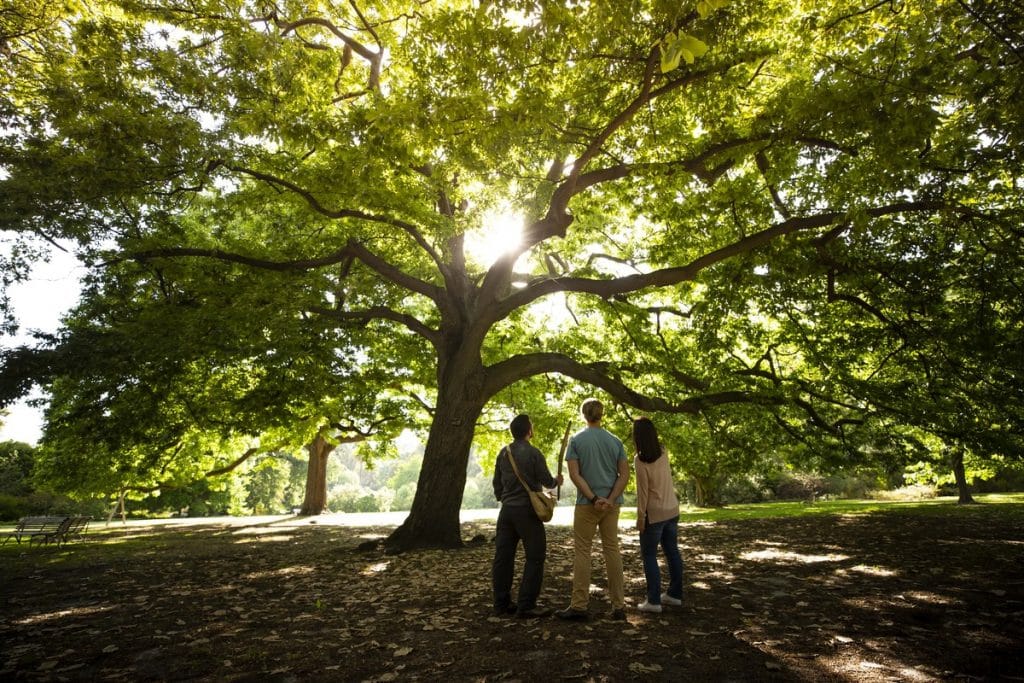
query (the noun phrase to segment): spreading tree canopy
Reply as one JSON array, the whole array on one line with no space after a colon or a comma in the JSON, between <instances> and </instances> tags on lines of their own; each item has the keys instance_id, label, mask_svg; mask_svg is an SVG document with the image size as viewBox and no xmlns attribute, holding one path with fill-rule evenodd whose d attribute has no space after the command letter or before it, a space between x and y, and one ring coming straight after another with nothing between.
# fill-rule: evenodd
<instances>
[{"instance_id":1,"label":"spreading tree canopy","mask_svg":"<svg viewBox=\"0 0 1024 683\"><path fill-rule=\"evenodd\" d=\"M797 438L815 428L852 453L880 443L870 424L948 432L951 412L929 423L919 399L940 410L947 386L964 399L1010 403L1010 410L978 410L979 425L957 433L975 446L988 427L1009 435L1020 428L1020 280L1021 18L1010 5L968 1L625 0L621 2L463 1L69 0L46 5L17 0L4 10L0 228L24 239L8 254L7 279L19 277L33 257L30 237L73 245L91 269L82 303L57 337L5 354L4 382L7 399L41 381L52 395L45 444L69 484L106 486L209 466L208 454L254 442L311 441L340 423L361 434L422 422L429 436L410 517L389 539L398 548L460 544L458 513L475 426L491 405L561 401L568 379L593 387L623 405L658 414L696 415L734 405L766 411L781 432ZM977 363L952 358L972 350L971 315L986 319L983 337L993 345ZM997 370L986 364L1014 349L1018 357Z\"/></svg>"}]
</instances>

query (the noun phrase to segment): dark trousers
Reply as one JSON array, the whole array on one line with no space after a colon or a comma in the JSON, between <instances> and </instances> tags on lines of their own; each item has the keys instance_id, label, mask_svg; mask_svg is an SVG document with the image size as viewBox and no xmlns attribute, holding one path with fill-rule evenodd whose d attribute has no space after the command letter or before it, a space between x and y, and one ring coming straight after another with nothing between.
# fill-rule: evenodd
<instances>
[{"instance_id":1,"label":"dark trousers","mask_svg":"<svg viewBox=\"0 0 1024 683\"><path fill-rule=\"evenodd\" d=\"M546 533L543 525L529 505L519 506L502 506L498 516L495 543L495 553L492 570L494 607L500 610L512 604L511 592L518 542L522 541L525 553L525 563L518 593L518 598L515 602L519 610L529 610L534 608L541 589L546 551Z\"/></svg>"}]
</instances>

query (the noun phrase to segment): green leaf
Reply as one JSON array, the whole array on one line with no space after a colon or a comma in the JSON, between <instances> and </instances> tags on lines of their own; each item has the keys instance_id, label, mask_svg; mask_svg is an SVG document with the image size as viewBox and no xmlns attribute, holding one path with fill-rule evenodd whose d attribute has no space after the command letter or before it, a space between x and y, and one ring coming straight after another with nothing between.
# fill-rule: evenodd
<instances>
[{"instance_id":1,"label":"green leaf","mask_svg":"<svg viewBox=\"0 0 1024 683\"><path fill-rule=\"evenodd\" d=\"M661 43L661 70L663 74L673 70L679 66L681 60L685 58L686 64L693 64L696 59L706 54L709 48L704 42L692 36L681 33L677 37L675 33L669 32Z\"/></svg>"},{"instance_id":2,"label":"green leaf","mask_svg":"<svg viewBox=\"0 0 1024 683\"><path fill-rule=\"evenodd\" d=\"M725 6L728 0L702 0L697 3L697 10L701 19L705 19L713 12Z\"/></svg>"},{"instance_id":3,"label":"green leaf","mask_svg":"<svg viewBox=\"0 0 1024 683\"><path fill-rule=\"evenodd\" d=\"M675 32L669 32L662 41L660 46L661 58L661 72L666 73L673 70L678 67L680 61L681 55L677 38Z\"/></svg>"},{"instance_id":4,"label":"green leaf","mask_svg":"<svg viewBox=\"0 0 1024 683\"><path fill-rule=\"evenodd\" d=\"M693 63L694 58L698 58L704 56L708 51L708 46L702 41L692 36L685 35L680 38L680 43L685 54L691 55L687 59L687 63Z\"/></svg>"}]
</instances>

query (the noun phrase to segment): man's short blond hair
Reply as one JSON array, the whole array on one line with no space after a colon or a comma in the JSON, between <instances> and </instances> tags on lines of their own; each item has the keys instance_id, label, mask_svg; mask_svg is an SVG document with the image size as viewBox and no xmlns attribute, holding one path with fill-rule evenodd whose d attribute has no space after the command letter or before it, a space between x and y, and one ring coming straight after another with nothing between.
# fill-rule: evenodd
<instances>
[{"instance_id":1,"label":"man's short blond hair","mask_svg":"<svg viewBox=\"0 0 1024 683\"><path fill-rule=\"evenodd\" d=\"M588 423L596 422L602 419L603 415L603 404L598 400L594 398L589 398L582 403L580 410L583 417Z\"/></svg>"}]
</instances>

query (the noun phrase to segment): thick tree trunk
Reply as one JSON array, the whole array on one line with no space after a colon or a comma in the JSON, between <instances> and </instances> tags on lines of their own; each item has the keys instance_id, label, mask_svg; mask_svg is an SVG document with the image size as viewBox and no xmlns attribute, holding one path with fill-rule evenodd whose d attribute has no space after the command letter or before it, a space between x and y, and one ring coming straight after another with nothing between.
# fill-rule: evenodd
<instances>
[{"instance_id":1,"label":"thick tree trunk","mask_svg":"<svg viewBox=\"0 0 1024 683\"><path fill-rule=\"evenodd\" d=\"M705 508L717 507L721 505L721 479L715 474L704 476L691 474L693 481L694 506Z\"/></svg>"},{"instance_id":2,"label":"thick tree trunk","mask_svg":"<svg viewBox=\"0 0 1024 683\"><path fill-rule=\"evenodd\" d=\"M965 505L975 503L970 491L966 476L964 462L964 453L963 448L957 448L952 449L950 456L951 466L954 474L959 496L958 504Z\"/></svg>"},{"instance_id":3,"label":"thick tree trunk","mask_svg":"<svg viewBox=\"0 0 1024 683\"><path fill-rule=\"evenodd\" d=\"M710 507L714 506L716 497L715 492L715 488L712 480L699 477L694 477L694 483L695 505L698 507Z\"/></svg>"},{"instance_id":4,"label":"thick tree trunk","mask_svg":"<svg viewBox=\"0 0 1024 683\"><path fill-rule=\"evenodd\" d=\"M309 459L304 500L300 511L300 515L317 515L323 513L326 508L327 489L326 482L327 467L329 456L335 447L319 434L307 448Z\"/></svg>"},{"instance_id":5,"label":"thick tree trunk","mask_svg":"<svg viewBox=\"0 0 1024 683\"><path fill-rule=\"evenodd\" d=\"M398 552L418 548L451 548L463 546L459 514L466 481L466 471L477 419L483 409L480 393L469 389L470 383L449 377L449 388L455 386L454 390L443 387L439 390L438 402L426 445L415 496L408 516L404 523L390 535L385 544L390 552Z\"/></svg>"}]
</instances>

